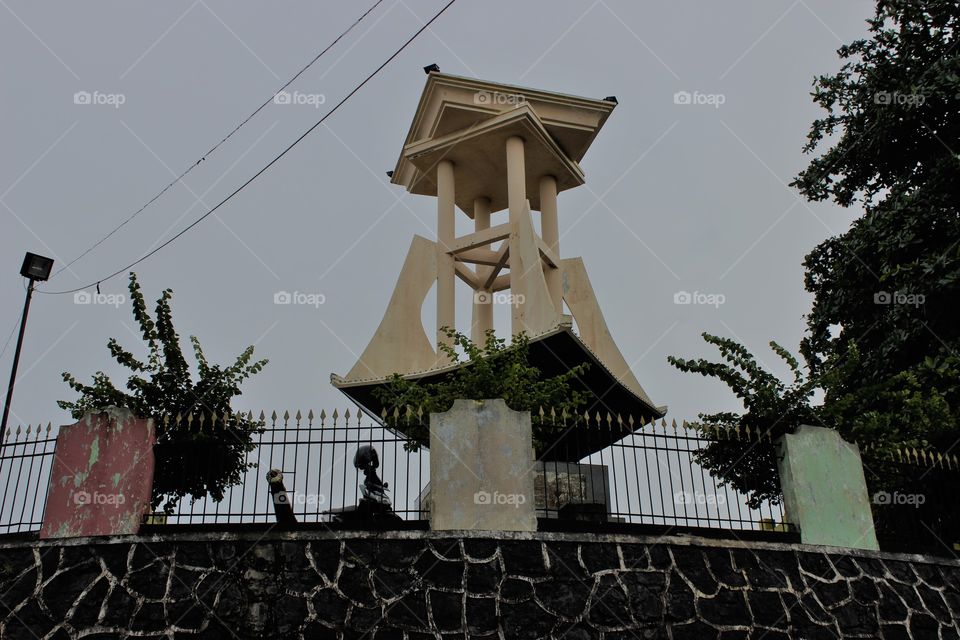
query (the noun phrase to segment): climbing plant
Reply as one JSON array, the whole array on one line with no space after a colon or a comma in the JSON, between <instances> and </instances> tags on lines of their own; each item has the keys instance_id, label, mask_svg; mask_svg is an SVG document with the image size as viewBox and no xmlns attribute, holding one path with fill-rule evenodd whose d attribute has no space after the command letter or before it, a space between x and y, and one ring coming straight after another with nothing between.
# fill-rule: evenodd
<instances>
[{"instance_id":1,"label":"climbing plant","mask_svg":"<svg viewBox=\"0 0 960 640\"><path fill-rule=\"evenodd\" d=\"M64 381L80 395L76 400L59 400L58 405L80 420L87 412L98 412L112 406L131 410L138 417L153 418L156 432L155 461L152 506L171 514L184 496L196 500L207 496L222 501L226 488L241 483L244 473L254 465L246 462L246 454L254 448L252 436L262 430L264 423L231 410L231 399L241 394L240 384L263 369L268 360L253 360L254 346L247 347L230 366L210 364L196 336L190 336L197 377L181 348L180 338L174 327L171 308L172 290L164 290L156 303L153 318L149 313L136 275L131 272L128 285L133 316L146 347L146 358L139 358L112 337L107 344L111 357L131 372L121 389L101 370L92 375L92 384L83 384L67 371L62 374Z\"/></svg>"}]
</instances>

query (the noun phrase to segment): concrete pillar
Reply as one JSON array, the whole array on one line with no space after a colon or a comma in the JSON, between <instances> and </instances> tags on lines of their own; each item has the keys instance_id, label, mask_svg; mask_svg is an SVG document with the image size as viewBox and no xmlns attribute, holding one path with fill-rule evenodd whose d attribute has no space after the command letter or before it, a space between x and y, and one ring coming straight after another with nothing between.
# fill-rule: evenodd
<instances>
[{"instance_id":1,"label":"concrete pillar","mask_svg":"<svg viewBox=\"0 0 960 640\"><path fill-rule=\"evenodd\" d=\"M539 186L541 213L541 233L545 244L553 251L558 260L560 256L559 243L559 231L557 201L557 184L554 176L547 175L541 177ZM546 268L544 275L550 295L558 314L563 311L562 271L558 268Z\"/></svg>"},{"instance_id":2,"label":"concrete pillar","mask_svg":"<svg viewBox=\"0 0 960 640\"><path fill-rule=\"evenodd\" d=\"M535 468L530 413L512 411L502 399L476 401L459 399L448 412L430 415L430 530L537 531L534 490Z\"/></svg>"},{"instance_id":3,"label":"concrete pillar","mask_svg":"<svg viewBox=\"0 0 960 640\"><path fill-rule=\"evenodd\" d=\"M871 507L858 446L844 441L836 430L802 424L793 434L786 434L780 440L781 455L778 461L785 511L789 520L800 528L801 542L806 544L878 550Z\"/></svg>"},{"instance_id":4,"label":"concrete pillar","mask_svg":"<svg viewBox=\"0 0 960 640\"><path fill-rule=\"evenodd\" d=\"M527 205L524 148L524 140L517 136L511 136L506 142L507 177L508 195L509 220L511 227L511 256L514 256L519 246L519 240L521 216L526 215L526 209ZM515 335L525 330L522 307L520 304L512 304L512 313L511 332ZM523 289L521 274L515 274L511 268L511 290L512 294L522 300L526 300L526 293Z\"/></svg>"},{"instance_id":5,"label":"concrete pillar","mask_svg":"<svg viewBox=\"0 0 960 640\"><path fill-rule=\"evenodd\" d=\"M155 434L152 420L135 417L128 409L109 408L100 413L89 413L77 423L61 427L57 438L40 535L40 539L137 534L143 517L149 510L153 483Z\"/></svg>"},{"instance_id":6,"label":"concrete pillar","mask_svg":"<svg viewBox=\"0 0 960 640\"><path fill-rule=\"evenodd\" d=\"M484 344L486 331L493 329L493 306L492 293L487 290L479 290L474 292L474 297L472 327L472 339L475 344ZM490 227L490 200L484 197L474 199L474 216L475 230L480 231ZM477 265L477 274L481 283L485 282L494 267L483 265Z\"/></svg>"},{"instance_id":7,"label":"concrete pillar","mask_svg":"<svg viewBox=\"0 0 960 640\"><path fill-rule=\"evenodd\" d=\"M455 276L454 257L448 253L455 240L455 195L454 164L448 160L441 160L437 165L438 211L437 234L438 239L436 300L437 304L437 344L453 344L453 340L441 331L445 326L455 330ZM438 350L438 364L446 364L451 360Z\"/></svg>"}]
</instances>

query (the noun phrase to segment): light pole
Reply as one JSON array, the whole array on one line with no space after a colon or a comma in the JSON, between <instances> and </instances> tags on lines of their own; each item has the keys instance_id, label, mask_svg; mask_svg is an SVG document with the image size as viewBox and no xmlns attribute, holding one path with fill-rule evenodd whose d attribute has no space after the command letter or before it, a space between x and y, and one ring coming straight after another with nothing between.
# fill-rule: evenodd
<instances>
[{"instance_id":1,"label":"light pole","mask_svg":"<svg viewBox=\"0 0 960 640\"><path fill-rule=\"evenodd\" d=\"M0 443L5 438L9 414L17 373L29 310L35 283L39 281L46 281L49 277L54 261L50 258L27 252L20 272L22 276L29 280L26 295L12 367L11 373L3 409L2 422L0 426Z\"/></svg>"}]
</instances>

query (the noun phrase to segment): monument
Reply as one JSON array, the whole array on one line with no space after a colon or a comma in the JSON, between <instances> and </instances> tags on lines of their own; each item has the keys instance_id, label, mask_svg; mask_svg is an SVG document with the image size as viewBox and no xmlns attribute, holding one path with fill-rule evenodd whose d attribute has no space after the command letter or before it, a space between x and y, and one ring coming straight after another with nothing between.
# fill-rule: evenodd
<instances>
[{"instance_id":1,"label":"monument","mask_svg":"<svg viewBox=\"0 0 960 640\"><path fill-rule=\"evenodd\" d=\"M458 279L474 292L470 334L474 342L483 342L487 331L493 329L493 297L509 295L512 334L525 333L530 339L530 361L546 375L558 374L587 361L591 367L578 383L596 398L589 410L633 415L637 424L665 415L667 407L655 405L637 379L610 335L582 258L561 258L558 194L585 184L580 162L616 105L616 98L592 99L465 78L432 70L428 78L391 180L411 193L437 198L437 240L414 236L381 324L355 365L343 376L332 374L331 383L376 417L383 409L373 392L395 374L431 382L448 374L455 366L437 346L452 340L441 328L456 328L455 289ZM437 339L428 338L421 319L423 303L435 283ZM582 453L596 452L611 442L597 431L595 435L577 439ZM473 220L474 231L458 237L455 233L457 210ZM539 212L541 233L536 232L532 213Z\"/></svg>"}]
</instances>

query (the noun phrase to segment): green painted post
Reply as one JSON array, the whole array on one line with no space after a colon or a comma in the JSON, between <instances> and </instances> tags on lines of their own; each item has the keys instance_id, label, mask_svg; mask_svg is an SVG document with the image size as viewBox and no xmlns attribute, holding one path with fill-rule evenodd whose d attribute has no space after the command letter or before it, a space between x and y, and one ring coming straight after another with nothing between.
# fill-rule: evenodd
<instances>
[{"instance_id":1,"label":"green painted post","mask_svg":"<svg viewBox=\"0 0 960 640\"><path fill-rule=\"evenodd\" d=\"M780 439L781 456L778 462L787 518L800 528L801 543L839 547L878 550L873 518L858 445L846 442L835 430L802 424L793 434L787 434Z\"/></svg>"}]
</instances>

